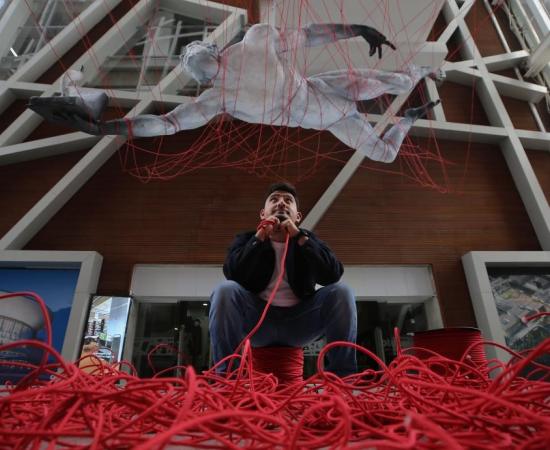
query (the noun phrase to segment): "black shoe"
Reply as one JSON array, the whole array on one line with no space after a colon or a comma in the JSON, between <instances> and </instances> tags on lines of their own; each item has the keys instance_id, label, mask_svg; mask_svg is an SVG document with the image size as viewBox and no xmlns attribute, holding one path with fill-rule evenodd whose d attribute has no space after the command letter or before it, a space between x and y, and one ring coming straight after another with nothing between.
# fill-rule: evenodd
<instances>
[{"instance_id":1,"label":"black shoe","mask_svg":"<svg viewBox=\"0 0 550 450\"><path fill-rule=\"evenodd\" d=\"M107 104L108 98L102 91L99 95L93 94L92 101L86 101L81 97L64 96L42 97L30 97L27 107L40 115L49 122L86 132L92 134L99 134L98 123L98 119Z\"/></svg>"},{"instance_id":2,"label":"black shoe","mask_svg":"<svg viewBox=\"0 0 550 450\"><path fill-rule=\"evenodd\" d=\"M95 121L99 120L108 103L108 96L104 92L84 93L80 96L30 97L28 107L39 114L45 116L71 116L75 115L85 119L91 119Z\"/></svg>"}]
</instances>

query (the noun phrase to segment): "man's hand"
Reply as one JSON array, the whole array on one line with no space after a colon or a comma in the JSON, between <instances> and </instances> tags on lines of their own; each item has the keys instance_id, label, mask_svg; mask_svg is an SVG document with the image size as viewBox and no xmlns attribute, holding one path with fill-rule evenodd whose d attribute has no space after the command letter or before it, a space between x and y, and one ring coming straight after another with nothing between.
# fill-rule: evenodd
<instances>
[{"instance_id":1,"label":"man's hand","mask_svg":"<svg viewBox=\"0 0 550 450\"><path fill-rule=\"evenodd\" d=\"M371 27L362 25L351 25L352 29L355 35L361 36L368 42L370 47L369 56L373 56L377 49L379 58L383 57L382 56L382 45L388 45L391 49L396 50L396 47L392 43L388 41L384 35L375 29Z\"/></svg>"},{"instance_id":2,"label":"man's hand","mask_svg":"<svg viewBox=\"0 0 550 450\"><path fill-rule=\"evenodd\" d=\"M257 228L256 236L259 240L264 241L269 238L270 238L272 233L278 229L280 222L278 218L274 215L266 218L261 221Z\"/></svg>"},{"instance_id":3,"label":"man's hand","mask_svg":"<svg viewBox=\"0 0 550 450\"><path fill-rule=\"evenodd\" d=\"M280 222L279 229L282 231L287 232L290 236L291 238L295 236L299 233L299 230L295 223L289 218L286 218L284 221Z\"/></svg>"}]
</instances>

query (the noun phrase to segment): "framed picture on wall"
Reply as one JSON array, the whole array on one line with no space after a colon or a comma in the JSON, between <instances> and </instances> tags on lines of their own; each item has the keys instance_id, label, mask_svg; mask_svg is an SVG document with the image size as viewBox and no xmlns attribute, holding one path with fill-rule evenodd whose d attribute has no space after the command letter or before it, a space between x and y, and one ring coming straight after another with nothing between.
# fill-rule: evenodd
<instances>
[{"instance_id":1,"label":"framed picture on wall","mask_svg":"<svg viewBox=\"0 0 550 450\"><path fill-rule=\"evenodd\" d=\"M546 317L536 318L537 314L550 312L550 267L494 267L488 266L487 270L501 326L503 330L506 345L516 351L527 350L536 346L550 336L550 320Z\"/></svg>"},{"instance_id":2,"label":"framed picture on wall","mask_svg":"<svg viewBox=\"0 0 550 450\"><path fill-rule=\"evenodd\" d=\"M542 316L536 319L531 319L539 313L550 312L550 252L471 252L463 256L462 260L478 325L485 339L494 341L518 352L529 350L550 337L550 318ZM508 352L490 346L486 348L488 358L496 357L507 362L511 357Z\"/></svg>"},{"instance_id":3,"label":"framed picture on wall","mask_svg":"<svg viewBox=\"0 0 550 450\"><path fill-rule=\"evenodd\" d=\"M90 294L96 290L102 258L97 252L15 251L0 251L0 291L6 298L0 299L0 346L27 339L47 341L45 322L49 321L52 327L52 345L67 361L75 361L80 355L80 346L89 306ZM8 381L15 383L29 371L18 363L38 364L42 358L42 351L32 346L20 346L0 351L0 385ZM29 292L37 294L45 303L45 315L36 300L31 296L15 294ZM49 362L55 362L54 357L50 355Z\"/></svg>"}]
</instances>

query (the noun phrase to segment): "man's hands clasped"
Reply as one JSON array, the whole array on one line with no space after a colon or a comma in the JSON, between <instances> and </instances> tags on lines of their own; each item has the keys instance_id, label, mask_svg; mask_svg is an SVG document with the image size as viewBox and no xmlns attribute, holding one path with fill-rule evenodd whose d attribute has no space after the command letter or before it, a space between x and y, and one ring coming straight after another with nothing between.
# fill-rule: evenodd
<instances>
[{"instance_id":1,"label":"man's hands clasped","mask_svg":"<svg viewBox=\"0 0 550 450\"><path fill-rule=\"evenodd\" d=\"M261 240L283 238L287 232L291 238L297 235L300 230L290 218L279 218L275 215L272 215L261 221L258 226L257 229L256 237Z\"/></svg>"}]
</instances>

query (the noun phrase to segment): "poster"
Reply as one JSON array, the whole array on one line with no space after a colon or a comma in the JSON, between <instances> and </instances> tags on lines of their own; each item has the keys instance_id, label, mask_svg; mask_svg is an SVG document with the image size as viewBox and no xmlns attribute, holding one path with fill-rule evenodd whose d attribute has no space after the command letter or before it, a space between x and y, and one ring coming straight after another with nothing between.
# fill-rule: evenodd
<instances>
[{"instance_id":1,"label":"poster","mask_svg":"<svg viewBox=\"0 0 550 450\"><path fill-rule=\"evenodd\" d=\"M512 349L519 352L531 349L550 336L550 321L548 317L544 317L534 320L527 320L533 315L543 312L550 312L550 268L520 268L516 267L504 268L493 268L489 267L488 272L492 290L499 317L500 323L505 337L506 345Z\"/></svg>"},{"instance_id":2,"label":"poster","mask_svg":"<svg viewBox=\"0 0 550 450\"><path fill-rule=\"evenodd\" d=\"M80 269L7 268L0 268L0 292L5 293L28 291L38 294L45 302L52 325L52 346L61 353ZM45 320L38 305L32 298L21 297L0 300L0 345L24 339L36 339L46 342ZM19 347L8 351L0 351L0 385L8 381L16 384L29 370L8 364L12 361L28 362L32 364L40 363L42 351L29 347ZM54 358L50 356L49 361L53 362Z\"/></svg>"}]
</instances>

